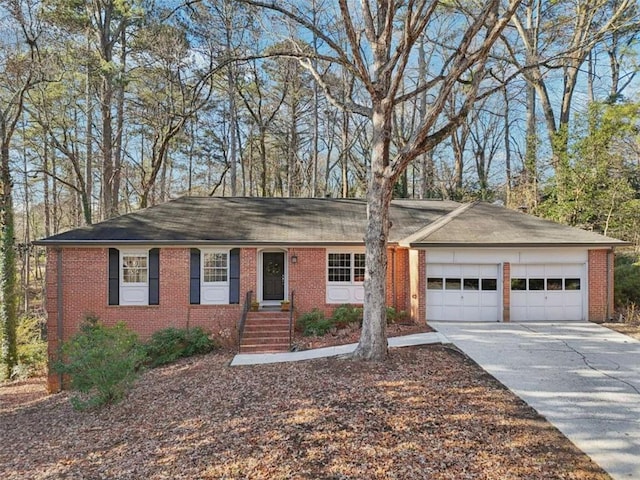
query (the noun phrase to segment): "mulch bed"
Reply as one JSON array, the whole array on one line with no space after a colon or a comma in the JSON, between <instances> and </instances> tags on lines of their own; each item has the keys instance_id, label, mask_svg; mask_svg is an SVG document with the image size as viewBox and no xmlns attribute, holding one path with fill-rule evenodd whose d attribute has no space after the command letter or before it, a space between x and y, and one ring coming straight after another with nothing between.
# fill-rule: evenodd
<instances>
[{"instance_id":1,"label":"mulch bed","mask_svg":"<svg viewBox=\"0 0 640 480\"><path fill-rule=\"evenodd\" d=\"M392 349L387 362L367 363L335 358L295 363L229 368L230 354L209 354L144 373L123 403L95 412L76 412L70 407L67 393L36 398L26 392L28 383L0 385L0 479L26 479L450 479L604 479L609 477L540 416L462 354L443 345ZM20 391L25 402L6 402Z\"/></svg>"},{"instance_id":2,"label":"mulch bed","mask_svg":"<svg viewBox=\"0 0 640 480\"><path fill-rule=\"evenodd\" d=\"M298 350L303 350L355 343L359 341L361 330L358 326L352 327L348 326L341 329L337 329L320 337L315 336L307 337L303 336L300 332L295 332L293 343ZM425 323L421 324L407 323L394 323L387 326L387 338L426 332L433 332L433 329Z\"/></svg>"}]
</instances>

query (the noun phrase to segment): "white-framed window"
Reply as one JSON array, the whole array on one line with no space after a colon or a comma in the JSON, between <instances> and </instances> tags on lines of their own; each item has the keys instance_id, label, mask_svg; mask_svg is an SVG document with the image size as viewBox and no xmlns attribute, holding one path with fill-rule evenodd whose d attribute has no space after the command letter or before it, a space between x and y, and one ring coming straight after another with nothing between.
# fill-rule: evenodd
<instances>
[{"instance_id":1,"label":"white-framed window","mask_svg":"<svg viewBox=\"0 0 640 480\"><path fill-rule=\"evenodd\" d=\"M359 248L346 249L342 248L327 251L326 302L329 304L362 304L364 299L365 255L363 248Z\"/></svg>"},{"instance_id":2,"label":"white-framed window","mask_svg":"<svg viewBox=\"0 0 640 480\"><path fill-rule=\"evenodd\" d=\"M359 284L364 282L365 270L365 254L358 252L329 252L327 259L327 277L328 283L353 284Z\"/></svg>"},{"instance_id":3,"label":"white-framed window","mask_svg":"<svg viewBox=\"0 0 640 480\"><path fill-rule=\"evenodd\" d=\"M223 283L228 283L229 275L229 252L213 251L202 251L202 282L206 284L209 283L214 283L218 284Z\"/></svg>"},{"instance_id":4,"label":"white-framed window","mask_svg":"<svg viewBox=\"0 0 640 480\"><path fill-rule=\"evenodd\" d=\"M121 277L123 285L148 285L148 251L121 251Z\"/></svg>"},{"instance_id":5,"label":"white-framed window","mask_svg":"<svg viewBox=\"0 0 640 480\"><path fill-rule=\"evenodd\" d=\"M201 293L200 304L229 304L230 277L229 266L229 250L213 249L203 249L201 252L201 274L200 291Z\"/></svg>"},{"instance_id":6,"label":"white-framed window","mask_svg":"<svg viewBox=\"0 0 640 480\"><path fill-rule=\"evenodd\" d=\"M148 305L149 299L149 249L127 249L120 251L120 305Z\"/></svg>"}]
</instances>

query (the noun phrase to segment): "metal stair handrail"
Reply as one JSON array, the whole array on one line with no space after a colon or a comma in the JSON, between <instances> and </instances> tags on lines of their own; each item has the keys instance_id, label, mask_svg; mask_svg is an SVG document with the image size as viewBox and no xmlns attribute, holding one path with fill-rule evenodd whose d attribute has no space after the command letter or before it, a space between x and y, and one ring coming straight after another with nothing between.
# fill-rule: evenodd
<instances>
[{"instance_id":1,"label":"metal stair handrail","mask_svg":"<svg viewBox=\"0 0 640 480\"><path fill-rule=\"evenodd\" d=\"M238 351L240 351L241 344L244 332L245 325L247 317L252 301L253 291L249 291L246 293L245 302L243 308L241 317L239 321L238 330Z\"/></svg>"},{"instance_id":2,"label":"metal stair handrail","mask_svg":"<svg viewBox=\"0 0 640 480\"><path fill-rule=\"evenodd\" d=\"M289 323L289 350L293 349L292 348L293 334L293 323L294 309L295 305L294 304L295 290L292 290L290 296L290 300Z\"/></svg>"}]
</instances>

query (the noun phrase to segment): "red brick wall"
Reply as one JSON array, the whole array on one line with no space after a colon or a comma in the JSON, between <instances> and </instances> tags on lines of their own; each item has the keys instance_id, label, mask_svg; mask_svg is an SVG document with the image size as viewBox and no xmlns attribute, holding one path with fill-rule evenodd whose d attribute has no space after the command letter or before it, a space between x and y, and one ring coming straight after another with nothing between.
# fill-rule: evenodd
<instances>
[{"instance_id":1,"label":"red brick wall","mask_svg":"<svg viewBox=\"0 0 640 480\"><path fill-rule=\"evenodd\" d=\"M63 322L63 340L69 339L77 330L87 315L94 315L109 326L121 321L146 340L154 331L169 327L192 327L199 326L231 343L236 339L236 327L247 292L252 290L254 300L257 294L257 269L259 254L257 248L242 248L240 255L240 305L189 305L189 248L160 248L160 304L151 306L108 306L108 248L62 248ZM338 305L326 304L326 250L322 248L291 248L288 253L288 282L289 292L295 290L295 313L303 313L319 307L328 316ZM57 331L57 250L49 247L47 257L46 284L46 305L48 320L49 356L55 358L58 346ZM389 268L388 305L394 305L399 310L409 310L409 283L408 250L399 248L395 253L396 269ZM59 389L57 377L53 374L50 378L50 390L55 391ZM297 258L296 265L290 261L294 254Z\"/></svg>"},{"instance_id":2,"label":"red brick wall","mask_svg":"<svg viewBox=\"0 0 640 480\"><path fill-rule=\"evenodd\" d=\"M503 265L502 293L503 295L503 322L510 322L510 298L511 284L510 263L506 261Z\"/></svg>"},{"instance_id":3,"label":"red brick wall","mask_svg":"<svg viewBox=\"0 0 640 480\"><path fill-rule=\"evenodd\" d=\"M95 315L106 325L123 322L143 339L147 339L155 331L169 327L189 327L200 326L220 337L225 341L233 342L236 334L236 324L240 316L242 305L189 305L189 248L160 248L160 305L146 306L108 306L108 248L66 248L61 250L63 257L62 267L63 301L63 341L68 339L76 332L87 315ZM50 247L47 256L46 283L46 294L47 324L50 358L55 358L58 349L57 326L57 252ZM243 276L255 282L255 261L251 262L251 251L241 259L249 272L253 269L253 273ZM50 374L49 389L54 392L60 388L57 376Z\"/></svg>"},{"instance_id":4,"label":"red brick wall","mask_svg":"<svg viewBox=\"0 0 640 480\"><path fill-rule=\"evenodd\" d=\"M325 248L291 248L288 253L289 291L295 290L295 308L297 313L308 312L317 307L329 316L338 305L326 303L326 270L327 254ZM409 260L408 249L396 249L394 253L390 248L388 252L387 289L387 305L393 306L398 310L409 310L410 306L409 297ZM290 259L295 255L298 263L293 264ZM395 267L392 266L395 259Z\"/></svg>"},{"instance_id":5,"label":"red brick wall","mask_svg":"<svg viewBox=\"0 0 640 480\"><path fill-rule=\"evenodd\" d=\"M244 305L246 293L250 291L253 292L252 298L255 300L257 295L257 248L243 248L240 252L240 269L241 273L240 278L240 303Z\"/></svg>"},{"instance_id":6,"label":"red brick wall","mask_svg":"<svg viewBox=\"0 0 640 480\"><path fill-rule=\"evenodd\" d=\"M600 323L605 321L613 314L613 289L614 285L613 268L613 252L609 250L589 250L588 255L588 295L589 299L588 312L588 319L593 322Z\"/></svg>"},{"instance_id":7,"label":"red brick wall","mask_svg":"<svg viewBox=\"0 0 640 480\"><path fill-rule=\"evenodd\" d=\"M296 313L305 313L310 311L314 308L320 308L326 315L330 314L335 305L326 305L326 250L323 248L291 248L288 253L289 291L295 291L294 304ZM290 259L295 255L297 258L297 263L293 264Z\"/></svg>"},{"instance_id":8,"label":"red brick wall","mask_svg":"<svg viewBox=\"0 0 640 480\"><path fill-rule=\"evenodd\" d=\"M409 250L405 248L396 248L388 250L389 260L387 274L387 305L393 307L398 311L405 311L409 312L411 307L410 302L410 287Z\"/></svg>"},{"instance_id":9,"label":"red brick wall","mask_svg":"<svg viewBox=\"0 0 640 480\"><path fill-rule=\"evenodd\" d=\"M426 251L420 249L419 254L418 267L419 277L418 300L419 304L418 311L418 322L427 321L426 314L426 268L427 256Z\"/></svg>"}]
</instances>

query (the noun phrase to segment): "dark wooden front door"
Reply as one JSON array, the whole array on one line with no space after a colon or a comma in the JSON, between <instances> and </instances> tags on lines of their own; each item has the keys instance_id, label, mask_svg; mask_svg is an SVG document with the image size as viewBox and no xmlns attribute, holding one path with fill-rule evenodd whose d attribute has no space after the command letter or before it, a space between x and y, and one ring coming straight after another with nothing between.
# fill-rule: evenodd
<instances>
[{"instance_id":1,"label":"dark wooden front door","mask_svg":"<svg viewBox=\"0 0 640 480\"><path fill-rule=\"evenodd\" d=\"M263 252L263 300L284 300L284 252Z\"/></svg>"}]
</instances>

